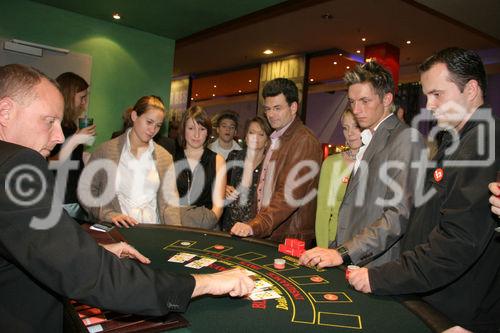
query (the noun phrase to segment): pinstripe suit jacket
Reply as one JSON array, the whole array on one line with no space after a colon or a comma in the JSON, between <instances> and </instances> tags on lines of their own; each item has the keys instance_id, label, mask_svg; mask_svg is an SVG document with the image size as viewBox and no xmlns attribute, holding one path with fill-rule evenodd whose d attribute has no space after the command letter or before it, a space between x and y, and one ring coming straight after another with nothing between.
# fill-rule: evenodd
<instances>
[{"instance_id":1,"label":"pinstripe suit jacket","mask_svg":"<svg viewBox=\"0 0 500 333\"><path fill-rule=\"evenodd\" d=\"M351 259L355 264L362 265L376 266L399 257L400 251L399 242L406 229L410 213L413 206L417 169L411 167L411 162L419 159L421 153L426 153L425 145L421 136L417 131L400 122L396 116L392 115L383 121L373 135L372 139L363 156L360 166L355 174L351 176L339 212L339 218L336 241L332 243L329 247L343 246L348 249Z\"/></svg>"}]
</instances>

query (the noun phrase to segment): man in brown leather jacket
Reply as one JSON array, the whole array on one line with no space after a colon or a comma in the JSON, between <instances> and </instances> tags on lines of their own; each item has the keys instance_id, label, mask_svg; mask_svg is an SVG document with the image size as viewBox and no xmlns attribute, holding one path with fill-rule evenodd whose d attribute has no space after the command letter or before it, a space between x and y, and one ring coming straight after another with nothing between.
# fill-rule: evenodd
<instances>
[{"instance_id":1,"label":"man in brown leather jacket","mask_svg":"<svg viewBox=\"0 0 500 333\"><path fill-rule=\"evenodd\" d=\"M256 217L249 221L236 223L231 230L232 234L243 237L251 236L269 239L275 241L282 241L286 238L298 238L306 241L306 245L311 245L314 235L314 228L317 188L322 155L320 143L314 135L301 121L297 116L298 104L298 89L293 81L279 77L267 83L262 92L265 112L271 126L275 130L271 136L271 145L264 160L259 184L257 190L257 201L258 211Z\"/></svg>"}]
</instances>

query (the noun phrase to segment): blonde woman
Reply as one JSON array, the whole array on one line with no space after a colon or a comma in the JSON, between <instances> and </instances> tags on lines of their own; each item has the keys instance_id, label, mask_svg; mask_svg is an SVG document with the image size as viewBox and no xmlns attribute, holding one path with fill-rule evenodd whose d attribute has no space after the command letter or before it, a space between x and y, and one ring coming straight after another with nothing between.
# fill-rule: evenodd
<instances>
[{"instance_id":1,"label":"blonde woman","mask_svg":"<svg viewBox=\"0 0 500 333\"><path fill-rule=\"evenodd\" d=\"M330 156L323 162L320 175L315 227L316 240L317 246L321 247L328 248L330 242L335 240L337 228L339 209L343 199L354 163L356 159L356 155L362 145L361 136L361 131L350 108L347 108L341 117L342 131L349 149L343 152Z\"/></svg>"}]
</instances>

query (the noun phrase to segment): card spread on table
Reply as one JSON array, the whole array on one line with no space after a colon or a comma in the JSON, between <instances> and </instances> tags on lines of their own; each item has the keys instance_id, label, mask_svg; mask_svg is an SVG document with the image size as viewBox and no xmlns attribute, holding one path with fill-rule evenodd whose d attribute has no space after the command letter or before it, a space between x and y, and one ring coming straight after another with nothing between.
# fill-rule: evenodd
<instances>
[{"instance_id":1,"label":"card spread on table","mask_svg":"<svg viewBox=\"0 0 500 333\"><path fill-rule=\"evenodd\" d=\"M196 256L197 255L193 254L181 252L182 253L178 253L170 258L170 259L167 260L170 262L179 263L183 263L190 260Z\"/></svg>"},{"instance_id":2,"label":"card spread on table","mask_svg":"<svg viewBox=\"0 0 500 333\"><path fill-rule=\"evenodd\" d=\"M266 290L262 291L255 291L250 294L249 298L254 301L269 299L274 299L281 298L282 296L273 290Z\"/></svg>"},{"instance_id":3,"label":"card spread on table","mask_svg":"<svg viewBox=\"0 0 500 333\"><path fill-rule=\"evenodd\" d=\"M266 289L268 289L273 286L270 282L267 281L262 279L257 279L259 280L254 281L255 285L254 290L254 292L258 291L262 291Z\"/></svg>"},{"instance_id":4,"label":"card spread on table","mask_svg":"<svg viewBox=\"0 0 500 333\"><path fill-rule=\"evenodd\" d=\"M218 260L210 258L204 257L202 258L194 261L184 266L187 267L197 269L208 266L217 261Z\"/></svg>"}]
</instances>

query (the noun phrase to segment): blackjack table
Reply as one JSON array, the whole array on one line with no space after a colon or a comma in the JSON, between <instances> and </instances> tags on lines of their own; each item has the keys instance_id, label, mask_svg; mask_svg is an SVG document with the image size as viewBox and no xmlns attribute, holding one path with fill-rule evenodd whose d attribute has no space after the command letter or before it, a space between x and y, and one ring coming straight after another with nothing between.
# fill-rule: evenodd
<instances>
[{"instance_id":1,"label":"blackjack table","mask_svg":"<svg viewBox=\"0 0 500 333\"><path fill-rule=\"evenodd\" d=\"M216 272L234 268L243 268L255 279L265 281L271 291L280 297L271 299L258 299L204 296L193 300L185 313L181 314L189 323L187 327L175 329L175 332L358 332L404 332L408 333L439 332L450 326L446 318L421 300L369 295L355 291L347 282L343 268L318 269L299 265L297 258L279 252L276 243L250 238L239 238L223 233L197 229L154 225L141 225L131 228L115 228L108 233L115 241L126 241L151 259L153 268L163 269L175 273L199 274ZM198 269L185 266L191 262L202 258L209 258L217 261ZM168 260L178 254L186 254L195 255L192 259L185 262L172 262ZM285 268L275 268L274 261L277 257L285 260Z\"/></svg>"}]
</instances>

